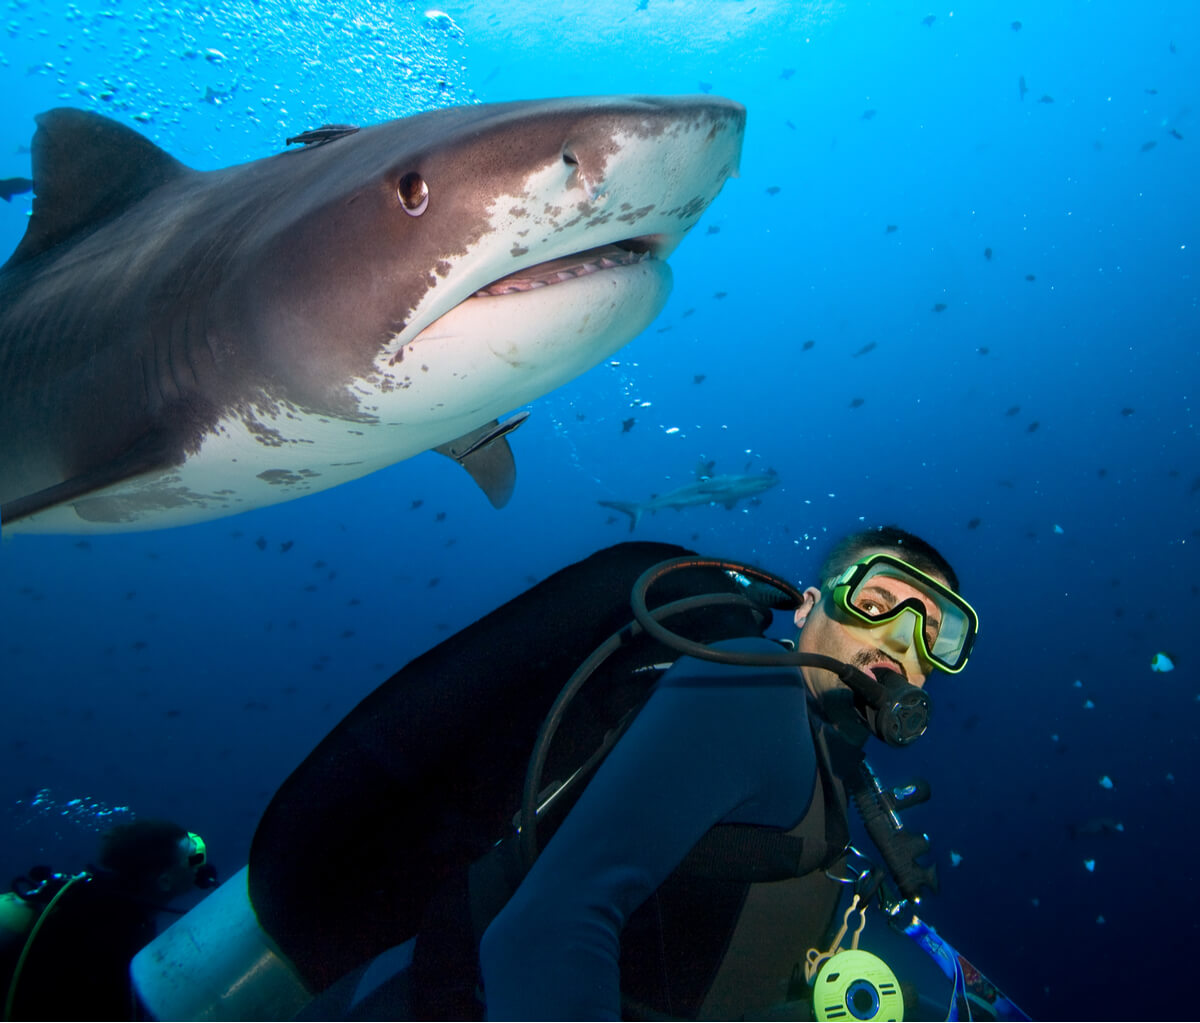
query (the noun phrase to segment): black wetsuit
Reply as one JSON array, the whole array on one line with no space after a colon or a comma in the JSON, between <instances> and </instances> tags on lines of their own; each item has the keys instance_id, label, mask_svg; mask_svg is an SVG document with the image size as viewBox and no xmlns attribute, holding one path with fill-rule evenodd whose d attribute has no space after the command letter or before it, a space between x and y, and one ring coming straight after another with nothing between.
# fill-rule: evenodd
<instances>
[{"instance_id":1,"label":"black wetsuit","mask_svg":"<svg viewBox=\"0 0 1200 1023\"><path fill-rule=\"evenodd\" d=\"M43 1020L130 1020L136 1018L128 965L134 955L155 936L157 908L131 898L101 873L71 886L50 911L32 943L18 981L12 1012L12 1019ZM7 995L20 944L15 945L4 957L2 991Z\"/></svg>"},{"instance_id":2,"label":"black wetsuit","mask_svg":"<svg viewBox=\"0 0 1200 1023\"><path fill-rule=\"evenodd\" d=\"M818 758L809 719L807 691L796 668L737 668L683 658L664 676L643 710L606 760L518 890L484 935L480 956L490 1019L615 1019L620 1017L622 978L619 965L623 929L632 914L662 884L701 837L717 823L743 823L792 830L809 812L816 781ZM716 644L730 649L779 651L765 639L745 639Z\"/></svg>"}]
</instances>

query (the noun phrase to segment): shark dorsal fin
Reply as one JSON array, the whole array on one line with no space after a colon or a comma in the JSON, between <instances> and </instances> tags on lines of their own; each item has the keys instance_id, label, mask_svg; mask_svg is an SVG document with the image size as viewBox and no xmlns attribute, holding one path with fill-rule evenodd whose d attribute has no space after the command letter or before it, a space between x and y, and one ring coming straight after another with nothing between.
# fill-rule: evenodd
<instances>
[{"instance_id":1,"label":"shark dorsal fin","mask_svg":"<svg viewBox=\"0 0 1200 1023\"><path fill-rule=\"evenodd\" d=\"M34 199L33 212L26 233L7 264L11 266L30 259L79 234L88 233L164 183L192 171L138 132L102 115L72 108L56 108L35 117L38 127L31 145Z\"/></svg>"}]
</instances>

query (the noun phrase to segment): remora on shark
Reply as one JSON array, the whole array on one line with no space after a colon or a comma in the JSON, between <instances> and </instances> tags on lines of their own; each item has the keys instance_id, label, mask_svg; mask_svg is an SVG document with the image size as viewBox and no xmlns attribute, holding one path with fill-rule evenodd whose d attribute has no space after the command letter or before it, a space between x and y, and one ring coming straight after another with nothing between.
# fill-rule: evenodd
<instances>
[{"instance_id":1,"label":"remora on shark","mask_svg":"<svg viewBox=\"0 0 1200 1023\"><path fill-rule=\"evenodd\" d=\"M0 273L0 519L7 531L96 532L170 527L228 515L335 486L433 448L463 463L497 507L508 501L516 476L501 416L586 371L636 336L660 312L672 284L666 258L738 168L746 111L734 102L704 96L554 99L438 110L362 129L306 133L304 148L216 171L191 170L139 134L99 115L62 108L39 116L32 147L35 202L27 233Z\"/></svg>"}]
</instances>

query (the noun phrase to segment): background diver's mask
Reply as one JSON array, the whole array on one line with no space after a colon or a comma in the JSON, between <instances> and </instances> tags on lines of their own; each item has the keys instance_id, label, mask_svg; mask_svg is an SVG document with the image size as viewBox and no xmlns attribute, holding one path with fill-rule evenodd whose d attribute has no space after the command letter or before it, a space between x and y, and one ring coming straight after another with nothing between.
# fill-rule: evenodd
<instances>
[{"instance_id":1,"label":"background diver's mask","mask_svg":"<svg viewBox=\"0 0 1200 1023\"><path fill-rule=\"evenodd\" d=\"M193 832L188 832L185 841L187 845L187 864L192 869L195 887L206 890L216 887L217 883L217 873L215 867L208 863L207 858L206 844L200 836Z\"/></svg>"},{"instance_id":2,"label":"background diver's mask","mask_svg":"<svg viewBox=\"0 0 1200 1023\"><path fill-rule=\"evenodd\" d=\"M965 666L978 631L978 618L971 606L951 589L920 570L889 554L875 553L851 565L834 582L831 595L833 607L846 622L877 630L886 625L911 631L912 643L923 664L950 673L957 673ZM896 580L919 592L921 597L900 595L888 580Z\"/></svg>"}]
</instances>

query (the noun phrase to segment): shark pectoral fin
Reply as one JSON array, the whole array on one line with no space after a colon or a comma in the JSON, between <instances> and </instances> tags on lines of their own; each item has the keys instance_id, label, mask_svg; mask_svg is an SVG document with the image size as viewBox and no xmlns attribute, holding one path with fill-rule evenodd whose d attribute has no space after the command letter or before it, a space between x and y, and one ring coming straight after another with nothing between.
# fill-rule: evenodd
<instances>
[{"instance_id":1,"label":"shark pectoral fin","mask_svg":"<svg viewBox=\"0 0 1200 1023\"><path fill-rule=\"evenodd\" d=\"M150 471L164 469L173 462L164 440L157 435L149 435L141 439L115 459L42 490L12 500L0 507L0 526L9 524L55 505L75 500L102 488Z\"/></svg>"},{"instance_id":2,"label":"shark pectoral fin","mask_svg":"<svg viewBox=\"0 0 1200 1023\"><path fill-rule=\"evenodd\" d=\"M457 462L471 475L496 509L506 505L514 490L516 478L515 463L509 444L504 438L528 419L529 411L523 411L502 422L494 420L456 439L433 449Z\"/></svg>"}]
</instances>

